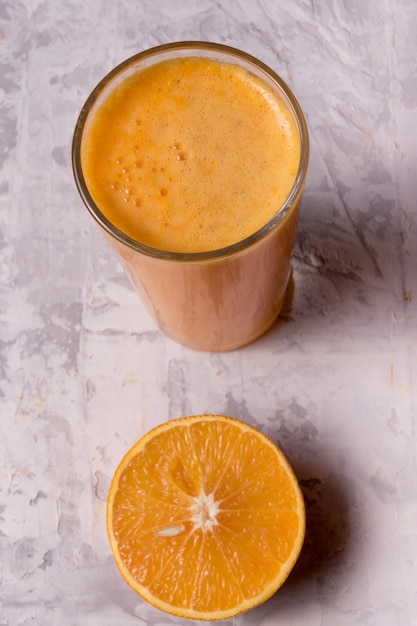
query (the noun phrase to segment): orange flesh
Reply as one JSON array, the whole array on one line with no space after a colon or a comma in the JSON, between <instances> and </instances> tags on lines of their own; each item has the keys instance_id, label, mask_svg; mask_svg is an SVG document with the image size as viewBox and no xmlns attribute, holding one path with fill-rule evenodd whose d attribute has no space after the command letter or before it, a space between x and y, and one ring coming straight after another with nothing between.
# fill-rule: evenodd
<instances>
[{"instance_id":1,"label":"orange flesh","mask_svg":"<svg viewBox=\"0 0 417 626\"><path fill-rule=\"evenodd\" d=\"M300 159L299 138L289 111L265 83L238 66L203 58L191 57L160 62L127 78L112 91L89 118L84 132L81 155L83 171L89 190L97 205L110 221L125 233L136 240L156 248L180 252L199 252L221 248L246 238L267 223L283 204L294 183Z\"/></svg>"},{"instance_id":2,"label":"orange flesh","mask_svg":"<svg viewBox=\"0 0 417 626\"><path fill-rule=\"evenodd\" d=\"M302 497L293 473L279 449L265 437L247 425L221 416L199 416L167 423L146 436L125 457L115 475L109 495L108 516L108 530L115 557L122 574L133 588L152 604L174 614L199 619L219 619L239 613L265 600L282 584L294 564L300 550L304 534L304 511Z\"/></svg>"}]
</instances>

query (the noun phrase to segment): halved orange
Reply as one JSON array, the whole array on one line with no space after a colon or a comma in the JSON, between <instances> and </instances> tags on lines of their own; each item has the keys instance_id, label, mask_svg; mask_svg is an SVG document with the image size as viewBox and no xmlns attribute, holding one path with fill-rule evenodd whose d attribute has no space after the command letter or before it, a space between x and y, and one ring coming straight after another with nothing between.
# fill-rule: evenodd
<instances>
[{"instance_id":1,"label":"halved orange","mask_svg":"<svg viewBox=\"0 0 417 626\"><path fill-rule=\"evenodd\" d=\"M110 543L118 567L124 579L146 601L168 613L182 617L203 620L226 619L257 606L271 596L283 583L297 560L305 535L305 514L303 498L296 477L280 449L264 434L240 420L218 415L199 415L168 421L155 428L142 437L124 457L114 475L108 495L107 526Z\"/></svg>"}]
</instances>

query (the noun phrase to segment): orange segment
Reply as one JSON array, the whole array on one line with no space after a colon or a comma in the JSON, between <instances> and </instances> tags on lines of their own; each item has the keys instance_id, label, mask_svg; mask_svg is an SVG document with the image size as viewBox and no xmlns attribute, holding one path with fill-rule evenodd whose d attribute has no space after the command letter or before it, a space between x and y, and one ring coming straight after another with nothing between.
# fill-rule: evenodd
<instances>
[{"instance_id":1,"label":"orange segment","mask_svg":"<svg viewBox=\"0 0 417 626\"><path fill-rule=\"evenodd\" d=\"M303 498L294 474L280 449L262 433L241 421L218 415L204 415L183 418L164 423L143 436L124 457L115 473L108 496L107 525L110 543L116 562L123 577L138 594L153 605L169 613L182 617L205 620L226 619L254 607L267 599L282 585L295 563L301 549L305 531L305 516Z\"/></svg>"}]
</instances>

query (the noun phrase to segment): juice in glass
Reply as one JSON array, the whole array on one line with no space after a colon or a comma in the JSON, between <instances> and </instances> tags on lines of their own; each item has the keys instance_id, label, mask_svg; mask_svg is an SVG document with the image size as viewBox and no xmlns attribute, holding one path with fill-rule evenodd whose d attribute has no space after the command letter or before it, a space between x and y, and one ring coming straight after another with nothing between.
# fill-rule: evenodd
<instances>
[{"instance_id":1,"label":"juice in glass","mask_svg":"<svg viewBox=\"0 0 417 626\"><path fill-rule=\"evenodd\" d=\"M237 50L217 44L186 42L161 46L132 57L113 70L93 91L82 110L74 135L73 158L75 178L83 200L104 231L123 264L129 277L161 329L173 339L194 349L217 351L234 349L253 341L270 327L280 311L291 270L291 256L295 240L299 202L304 184L308 160L308 135L303 115L295 98L281 79L259 61Z\"/></svg>"}]
</instances>

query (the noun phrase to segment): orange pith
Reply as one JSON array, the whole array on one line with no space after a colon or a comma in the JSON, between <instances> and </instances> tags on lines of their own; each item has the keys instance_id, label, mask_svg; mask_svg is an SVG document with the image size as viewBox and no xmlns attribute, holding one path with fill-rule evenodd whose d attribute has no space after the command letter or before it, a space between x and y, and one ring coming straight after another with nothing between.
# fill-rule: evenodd
<instances>
[{"instance_id":1,"label":"orange pith","mask_svg":"<svg viewBox=\"0 0 417 626\"><path fill-rule=\"evenodd\" d=\"M111 547L121 574L132 588L147 601L162 610L181 617L205 620L225 619L252 608L269 598L284 582L296 561L304 539L305 517L303 500L296 478L282 453L272 441L249 425L235 419L217 415L204 415L178 419L167 422L148 432L124 457L115 473L108 496L107 525Z\"/></svg>"}]
</instances>

